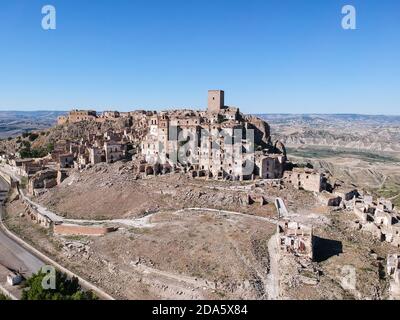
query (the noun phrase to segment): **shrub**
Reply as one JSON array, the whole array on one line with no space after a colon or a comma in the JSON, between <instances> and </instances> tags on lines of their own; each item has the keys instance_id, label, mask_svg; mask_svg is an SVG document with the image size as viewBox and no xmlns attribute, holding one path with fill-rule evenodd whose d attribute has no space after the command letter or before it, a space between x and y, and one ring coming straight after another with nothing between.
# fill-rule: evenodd
<instances>
[{"instance_id":1,"label":"shrub","mask_svg":"<svg viewBox=\"0 0 400 320\"><path fill-rule=\"evenodd\" d=\"M97 300L97 298L92 291L84 291L79 284L79 280L74 277L69 279L66 274L56 270L55 289L44 289L42 283L44 278L47 274L39 271L37 274L32 275L32 277L26 280L25 288L26 287L23 291L21 300Z\"/></svg>"},{"instance_id":2,"label":"shrub","mask_svg":"<svg viewBox=\"0 0 400 320\"><path fill-rule=\"evenodd\" d=\"M27 141L23 141L21 147L19 151L21 156L21 158L41 158L46 156L54 150L54 144L50 142L47 146L38 148L31 149L31 144Z\"/></svg>"},{"instance_id":3,"label":"shrub","mask_svg":"<svg viewBox=\"0 0 400 320\"><path fill-rule=\"evenodd\" d=\"M39 137L39 135L35 133L31 133L29 136L29 140L33 142L34 141Z\"/></svg>"},{"instance_id":4,"label":"shrub","mask_svg":"<svg viewBox=\"0 0 400 320\"><path fill-rule=\"evenodd\" d=\"M1 293L0 294L0 301L5 300L10 300L8 297Z\"/></svg>"}]
</instances>

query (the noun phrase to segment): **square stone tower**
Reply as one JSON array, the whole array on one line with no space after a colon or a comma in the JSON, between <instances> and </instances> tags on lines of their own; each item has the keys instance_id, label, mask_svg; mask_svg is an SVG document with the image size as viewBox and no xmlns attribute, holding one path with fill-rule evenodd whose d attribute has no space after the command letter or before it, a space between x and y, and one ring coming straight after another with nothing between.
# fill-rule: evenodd
<instances>
[{"instance_id":1,"label":"square stone tower","mask_svg":"<svg viewBox=\"0 0 400 320\"><path fill-rule=\"evenodd\" d=\"M217 113L222 109L224 108L224 91L222 90L209 90L208 93L208 112L213 113Z\"/></svg>"}]
</instances>

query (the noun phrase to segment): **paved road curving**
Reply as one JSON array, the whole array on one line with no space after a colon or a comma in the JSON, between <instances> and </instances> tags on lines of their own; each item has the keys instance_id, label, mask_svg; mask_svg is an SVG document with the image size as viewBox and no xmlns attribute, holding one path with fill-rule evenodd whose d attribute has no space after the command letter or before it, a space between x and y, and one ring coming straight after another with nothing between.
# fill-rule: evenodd
<instances>
[{"instance_id":1,"label":"paved road curving","mask_svg":"<svg viewBox=\"0 0 400 320\"><path fill-rule=\"evenodd\" d=\"M80 277L71 271L65 268L39 251L8 231L2 223L2 215L4 212L3 202L7 194L8 193L1 192L0 209L0 264L2 259L6 267L17 270L26 275L29 275L36 272L41 269L42 266L47 265L52 265L69 276L78 278L81 285L84 289L91 290L101 299L108 300L114 300L114 298L102 290L86 280ZM4 189L8 190L9 186L0 176L0 190Z\"/></svg>"},{"instance_id":2,"label":"paved road curving","mask_svg":"<svg viewBox=\"0 0 400 320\"><path fill-rule=\"evenodd\" d=\"M42 266L46 264L41 260L32 254L16 242L7 236L2 228L0 228L0 264L10 269L19 271L26 276L30 276L31 274L35 273L40 270ZM0 220L3 216L4 212L3 202L7 194L9 188L7 183L0 177Z\"/></svg>"}]
</instances>

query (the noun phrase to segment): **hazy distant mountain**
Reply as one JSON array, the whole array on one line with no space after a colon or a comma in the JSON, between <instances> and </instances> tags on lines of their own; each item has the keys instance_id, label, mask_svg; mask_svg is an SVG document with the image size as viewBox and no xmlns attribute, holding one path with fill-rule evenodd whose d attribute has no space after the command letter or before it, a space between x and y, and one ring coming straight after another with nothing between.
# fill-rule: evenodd
<instances>
[{"instance_id":1,"label":"hazy distant mountain","mask_svg":"<svg viewBox=\"0 0 400 320\"><path fill-rule=\"evenodd\" d=\"M394 152L400 152L400 116L372 115L344 114L263 114L259 116L270 124L272 135L274 140L281 140L287 147L298 147L313 146L343 148L381 152L383 151Z\"/></svg>"},{"instance_id":2,"label":"hazy distant mountain","mask_svg":"<svg viewBox=\"0 0 400 320\"><path fill-rule=\"evenodd\" d=\"M258 116L270 123L273 139L280 140L289 147L319 146L328 147L338 147L362 150L385 151L393 151L400 152L400 116L374 115L344 114L259 114ZM17 136L26 131L39 130L48 128L56 124L57 117L67 113L56 111L39 111L29 112L7 111L0 111L0 138L12 137Z\"/></svg>"},{"instance_id":3,"label":"hazy distant mountain","mask_svg":"<svg viewBox=\"0 0 400 320\"><path fill-rule=\"evenodd\" d=\"M283 123L287 122L306 123L326 122L331 123L338 121L343 123L346 122L356 122L370 124L400 124L400 116L380 115L372 115L350 114L258 114L258 116L267 121L270 121Z\"/></svg>"},{"instance_id":4,"label":"hazy distant mountain","mask_svg":"<svg viewBox=\"0 0 400 320\"><path fill-rule=\"evenodd\" d=\"M48 128L56 124L57 117L61 115L66 114L66 112L52 111L34 111L30 112L16 111L0 111L0 138L12 137L17 136L26 131L40 130Z\"/></svg>"}]
</instances>

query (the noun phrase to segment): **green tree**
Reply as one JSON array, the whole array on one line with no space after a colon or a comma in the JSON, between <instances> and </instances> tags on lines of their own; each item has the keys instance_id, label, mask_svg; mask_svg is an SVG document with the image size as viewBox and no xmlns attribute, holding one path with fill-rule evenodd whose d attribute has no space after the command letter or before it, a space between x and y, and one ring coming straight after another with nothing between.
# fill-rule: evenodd
<instances>
[{"instance_id":1,"label":"green tree","mask_svg":"<svg viewBox=\"0 0 400 320\"><path fill-rule=\"evenodd\" d=\"M55 281L56 287L55 289L44 289L42 283L44 278L47 274L40 271L27 280L25 286L26 287L23 291L21 300L97 300L97 298L93 292L89 291L84 291L79 284L79 280L74 277L69 279L66 274L56 270L56 277Z\"/></svg>"},{"instance_id":2,"label":"green tree","mask_svg":"<svg viewBox=\"0 0 400 320\"><path fill-rule=\"evenodd\" d=\"M53 151L54 151L54 143L48 143L46 146L32 149L29 141L22 141L20 150L19 150L21 158L25 159L26 158L41 158L46 156Z\"/></svg>"},{"instance_id":3,"label":"green tree","mask_svg":"<svg viewBox=\"0 0 400 320\"><path fill-rule=\"evenodd\" d=\"M48 143L46 147L46 151L49 153L53 152L55 147L53 142L49 142L51 143Z\"/></svg>"},{"instance_id":4,"label":"green tree","mask_svg":"<svg viewBox=\"0 0 400 320\"><path fill-rule=\"evenodd\" d=\"M29 149L29 151L31 147L31 143L28 141L22 141L21 144L22 147L26 149Z\"/></svg>"}]
</instances>

